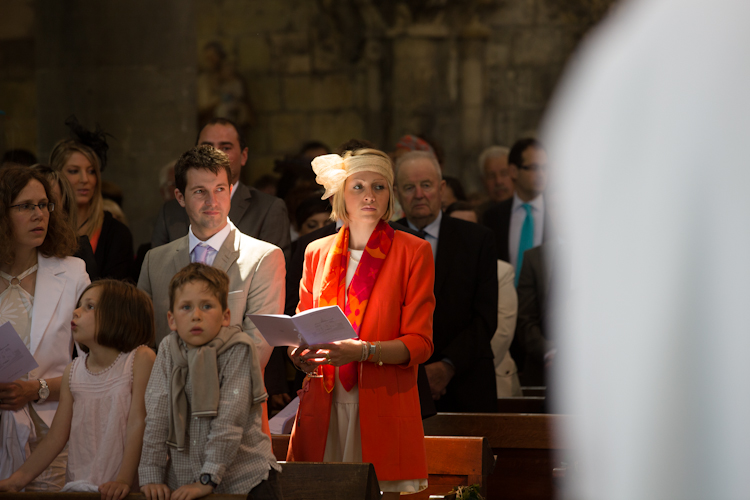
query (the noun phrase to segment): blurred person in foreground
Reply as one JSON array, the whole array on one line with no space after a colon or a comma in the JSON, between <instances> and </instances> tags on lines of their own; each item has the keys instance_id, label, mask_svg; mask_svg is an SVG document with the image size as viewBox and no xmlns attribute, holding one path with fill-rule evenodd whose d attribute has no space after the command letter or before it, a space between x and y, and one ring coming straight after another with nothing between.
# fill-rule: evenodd
<instances>
[{"instance_id":1,"label":"blurred person in foreground","mask_svg":"<svg viewBox=\"0 0 750 500\"><path fill-rule=\"evenodd\" d=\"M432 352L432 317L435 305L433 292L434 270L430 245L423 240L390 227L387 223L393 208L393 168L388 155L375 149L361 149L353 153L325 155L312 160L318 181L327 189L324 198L333 197L333 216L345 223L336 234L310 243L305 254L305 268L300 286L299 312L312 308L336 305L343 309L358 338L327 344L289 348L290 356L296 366L309 374L304 383L287 458L292 461L373 462L384 498L397 499L400 493L414 493L427 488L427 472L424 439L417 386L417 365L427 360Z\"/></svg>"},{"instance_id":2,"label":"blurred person in foreground","mask_svg":"<svg viewBox=\"0 0 750 500\"><path fill-rule=\"evenodd\" d=\"M568 295L572 301L555 315L555 337L559 349L555 359L557 385L552 386L556 413L575 414L560 428L561 449L576 449L577 474L564 481L569 499L735 499L748 497L748 450L750 446L750 374L747 306L750 301L750 248L748 144L750 137L750 107L746 83L750 78L750 3L731 0L650 0L625 2L585 42L550 109L544 135L557 165L551 186L559 190L565 254L572 262L570 279L552 288L553 305Z\"/></svg>"}]
</instances>

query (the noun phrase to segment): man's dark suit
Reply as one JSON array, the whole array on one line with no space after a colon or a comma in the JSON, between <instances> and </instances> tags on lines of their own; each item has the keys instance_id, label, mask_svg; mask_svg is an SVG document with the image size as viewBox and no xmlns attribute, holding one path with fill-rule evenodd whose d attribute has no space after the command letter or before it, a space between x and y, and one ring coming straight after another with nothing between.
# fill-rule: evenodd
<instances>
[{"instance_id":1,"label":"man's dark suit","mask_svg":"<svg viewBox=\"0 0 750 500\"><path fill-rule=\"evenodd\" d=\"M244 234L277 246L283 250L285 258L289 258L291 250L289 223L286 207L282 200L239 182L236 193L232 197L230 211L228 215L233 224ZM171 200L163 205L157 218L152 236L152 249L175 240L188 234L189 220L185 210L176 200Z\"/></svg>"},{"instance_id":2,"label":"man's dark suit","mask_svg":"<svg viewBox=\"0 0 750 500\"><path fill-rule=\"evenodd\" d=\"M298 239L295 243L295 250L287 265L285 314L292 316L296 313L296 309L299 302L299 291L304 265L304 256L306 248L311 242L336 233L336 223L331 223ZM436 410L431 397L429 386L423 366L420 365L418 372L418 386L422 418L426 418L435 414ZM268 380L269 369L273 371L275 379L279 377L281 372L279 370L283 369L283 360L286 355L286 348L275 348L266 370ZM389 222L392 228L417 235L417 233L404 225L394 222ZM275 394L269 386L267 381L267 388L270 394Z\"/></svg>"},{"instance_id":3,"label":"man's dark suit","mask_svg":"<svg viewBox=\"0 0 750 500\"><path fill-rule=\"evenodd\" d=\"M518 312L515 338L519 338L525 352L525 358L518 363L521 384L525 386L546 386L544 356L552 346L546 334L547 330L547 320L549 281L549 275L545 258L549 245L545 244L525 251L517 288L518 298Z\"/></svg>"},{"instance_id":4,"label":"man's dark suit","mask_svg":"<svg viewBox=\"0 0 750 500\"><path fill-rule=\"evenodd\" d=\"M502 260L506 262L510 262L509 244L509 237L510 221L513 202L513 198L502 201L487 209L484 213L482 221L484 225L488 227L494 232L495 238L495 246L498 260Z\"/></svg>"},{"instance_id":5,"label":"man's dark suit","mask_svg":"<svg viewBox=\"0 0 750 500\"><path fill-rule=\"evenodd\" d=\"M456 371L446 389L446 394L436 402L437 410L445 412L497 412L496 386L491 339L497 327L498 288L496 254L492 231L479 225L450 217L442 216L437 249L435 286L436 306L433 325L434 352L427 364L449 358ZM408 224L405 218L398 221L402 224Z\"/></svg>"}]
</instances>

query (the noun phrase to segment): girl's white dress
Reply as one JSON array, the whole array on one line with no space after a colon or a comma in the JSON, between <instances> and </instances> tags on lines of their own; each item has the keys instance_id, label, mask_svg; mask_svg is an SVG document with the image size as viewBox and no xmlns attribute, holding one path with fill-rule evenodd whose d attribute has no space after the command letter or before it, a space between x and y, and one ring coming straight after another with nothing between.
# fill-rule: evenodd
<instances>
[{"instance_id":1,"label":"girl's white dress","mask_svg":"<svg viewBox=\"0 0 750 500\"><path fill-rule=\"evenodd\" d=\"M102 484L116 479L122 464L126 439L127 424L132 398L133 364L136 350L148 347L141 346L128 353L121 353L109 367L98 373L91 373L86 366L88 354L84 354L74 360L70 373L69 383L74 402L69 442L68 464L65 491L90 491ZM130 491L138 491L138 484L133 484Z\"/></svg>"}]
</instances>

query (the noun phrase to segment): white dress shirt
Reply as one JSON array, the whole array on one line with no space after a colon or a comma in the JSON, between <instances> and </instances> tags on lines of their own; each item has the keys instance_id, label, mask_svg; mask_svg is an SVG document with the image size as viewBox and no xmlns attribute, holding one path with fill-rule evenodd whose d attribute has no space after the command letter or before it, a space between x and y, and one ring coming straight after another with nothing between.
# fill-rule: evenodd
<instances>
[{"instance_id":1,"label":"white dress shirt","mask_svg":"<svg viewBox=\"0 0 750 500\"><path fill-rule=\"evenodd\" d=\"M509 235L509 249L510 263L515 270L517 265L521 231L526 217L526 211L523 207L524 202L514 193L510 222ZM544 203L543 194L539 196L527 203L531 206L534 223L534 234L533 247L541 245L543 239L544 221Z\"/></svg>"},{"instance_id":2,"label":"white dress shirt","mask_svg":"<svg viewBox=\"0 0 750 500\"><path fill-rule=\"evenodd\" d=\"M212 266L219 249L220 249L230 232L230 225L227 223L222 229L206 241L202 241L195 236L192 230L192 225L190 226L188 234L189 240L189 250L191 263L196 261L196 256L195 247L199 245L208 247L205 264Z\"/></svg>"}]
</instances>

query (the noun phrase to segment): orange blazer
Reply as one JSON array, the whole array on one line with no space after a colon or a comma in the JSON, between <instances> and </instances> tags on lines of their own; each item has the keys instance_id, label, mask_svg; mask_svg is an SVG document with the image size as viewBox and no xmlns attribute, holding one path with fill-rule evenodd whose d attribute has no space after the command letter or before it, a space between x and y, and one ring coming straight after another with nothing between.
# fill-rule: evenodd
<instances>
[{"instance_id":1,"label":"orange blazer","mask_svg":"<svg viewBox=\"0 0 750 500\"><path fill-rule=\"evenodd\" d=\"M359 409L363 462L373 463L379 480L396 480L428 478L423 431L417 385L417 365L428 360L433 351L432 334L432 321L435 305L433 256L429 243L402 231L395 231L393 244L374 286L360 330L360 338L369 342L400 339L410 352L410 362L405 365L379 365L371 362L359 363ZM307 392L303 393L292 433L287 461L323 462L333 396L325 391L321 378L310 378ZM311 243L306 249L298 312L318 306L324 263L336 235L332 235Z\"/></svg>"}]
</instances>

